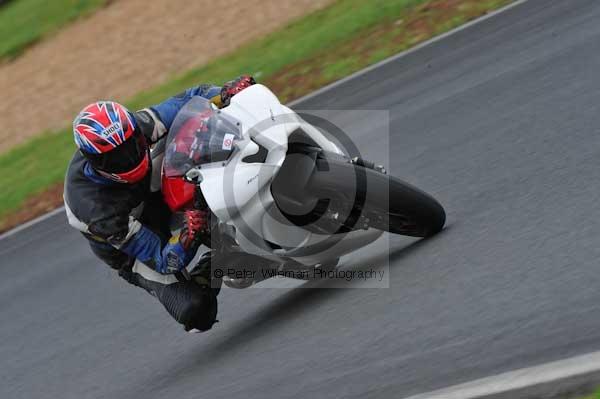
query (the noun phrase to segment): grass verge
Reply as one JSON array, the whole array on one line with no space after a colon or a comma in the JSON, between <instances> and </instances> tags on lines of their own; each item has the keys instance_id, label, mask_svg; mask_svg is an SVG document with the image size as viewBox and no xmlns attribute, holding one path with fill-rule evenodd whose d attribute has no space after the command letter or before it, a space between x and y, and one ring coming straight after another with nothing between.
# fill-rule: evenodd
<instances>
[{"instance_id":1,"label":"grass verge","mask_svg":"<svg viewBox=\"0 0 600 399\"><path fill-rule=\"evenodd\" d=\"M311 14L266 37L201 67L193 69L129 100L124 103L134 109L144 107L201 82L222 82L243 73L251 73L277 93L282 101L289 101L336 80L509 3L514 0L371 0L339 0L329 7ZM0 192L0 232L44 212L61 203L59 186L62 181L66 166L74 150L70 130L66 129L60 132L47 133L0 156L0 186L6 188Z\"/></svg>"},{"instance_id":2,"label":"grass verge","mask_svg":"<svg viewBox=\"0 0 600 399\"><path fill-rule=\"evenodd\" d=\"M78 17L89 14L97 8L106 4L107 0L20 0L12 1L0 8L0 52L0 58L11 59L22 53L26 47L30 46L44 37L55 32L64 25Z\"/></svg>"},{"instance_id":3,"label":"grass verge","mask_svg":"<svg viewBox=\"0 0 600 399\"><path fill-rule=\"evenodd\" d=\"M579 399L600 399L600 389L598 389L595 391L596 392Z\"/></svg>"}]
</instances>

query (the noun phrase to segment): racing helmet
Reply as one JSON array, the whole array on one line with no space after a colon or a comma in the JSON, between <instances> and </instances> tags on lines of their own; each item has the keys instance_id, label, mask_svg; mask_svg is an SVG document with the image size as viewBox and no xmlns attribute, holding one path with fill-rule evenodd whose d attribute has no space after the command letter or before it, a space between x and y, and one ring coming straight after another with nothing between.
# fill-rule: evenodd
<instances>
[{"instance_id":1,"label":"racing helmet","mask_svg":"<svg viewBox=\"0 0 600 399\"><path fill-rule=\"evenodd\" d=\"M73 129L75 142L79 150L97 172L107 178L122 183L135 183L141 181L147 174L150 168L150 163L148 145L144 136L137 128L135 118L123 105L110 101L100 101L88 105L78 114L73 123Z\"/></svg>"}]
</instances>

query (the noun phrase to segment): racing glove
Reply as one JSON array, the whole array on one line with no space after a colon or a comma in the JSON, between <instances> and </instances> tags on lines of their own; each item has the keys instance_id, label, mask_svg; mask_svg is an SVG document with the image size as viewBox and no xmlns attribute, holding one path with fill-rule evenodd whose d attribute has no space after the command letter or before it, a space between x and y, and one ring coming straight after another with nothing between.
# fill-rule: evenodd
<instances>
[{"instance_id":1,"label":"racing glove","mask_svg":"<svg viewBox=\"0 0 600 399\"><path fill-rule=\"evenodd\" d=\"M236 79L226 82L221 89L221 103L222 107L228 106L232 97L240 92L246 88L256 83L255 79L251 76L247 75L242 75Z\"/></svg>"},{"instance_id":2,"label":"racing glove","mask_svg":"<svg viewBox=\"0 0 600 399\"><path fill-rule=\"evenodd\" d=\"M201 235L207 230L207 213L203 210L193 210L187 210L184 215L184 225L178 236L173 236L167 245L162 249L162 261L156 265L156 270L162 274L173 273L182 270L193 258L200 244Z\"/></svg>"}]
</instances>

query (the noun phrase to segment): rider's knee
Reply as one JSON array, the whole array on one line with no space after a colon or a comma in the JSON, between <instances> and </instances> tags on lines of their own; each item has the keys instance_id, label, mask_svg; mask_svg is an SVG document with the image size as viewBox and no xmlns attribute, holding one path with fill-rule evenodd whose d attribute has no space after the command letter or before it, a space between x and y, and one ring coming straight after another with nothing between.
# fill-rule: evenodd
<instances>
[{"instance_id":1,"label":"rider's knee","mask_svg":"<svg viewBox=\"0 0 600 399\"><path fill-rule=\"evenodd\" d=\"M202 288L190 281L172 284L166 287L162 294L160 299L167 310L188 331L194 329L205 331L210 329L216 321L217 309L217 300L213 290L209 288Z\"/></svg>"},{"instance_id":2,"label":"rider's knee","mask_svg":"<svg viewBox=\"0 0 600 399\"><path fill-rule=\"evenodd\" d=\"M217 308L217 301L216 297L211 289L202 288L190 299L181 315L181 324L183 324L186 330L196 329L202 331L206 331L212 328L213 324L216 322Z\"/></svg>"}]
</instances>

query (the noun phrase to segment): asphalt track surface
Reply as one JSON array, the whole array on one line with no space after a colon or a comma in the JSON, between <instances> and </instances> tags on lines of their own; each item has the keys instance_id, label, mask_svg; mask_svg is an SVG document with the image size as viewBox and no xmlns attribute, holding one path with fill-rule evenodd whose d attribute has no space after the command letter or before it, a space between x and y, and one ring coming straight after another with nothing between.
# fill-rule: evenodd
<instances>
[{"instance_id":1,"label":"asphalt track surface","mask_svg":"<svg viewBox=\"0 0 600 399\"><path fill-rule=\"evenodd\" d=\"M149 295L125 283L92 257L82 238L67 226L60 214L0 242L0 398L341 398L381 398L400 397L600 349L600 173L600 23L600 2L594 0L554 1L533 0L453 35L359 77L303 104L300 108L389 109L392 133L389 148L377 122L358 118L347 122L360 132L352 136L367 158L390 158L390 171L431 193L443 203L448 213L448 228L434 238L421 242L395 237L390 238L390 289L359 289L361 282L337 283L339 289L302 289L299 281L281 279L282 289L224 290L220 297L220 322L207 334L190 335L183 332ZM386 262L386 251L370 247L343 262L346 267L382 267Z\"/></svg>"}]
</instances>

